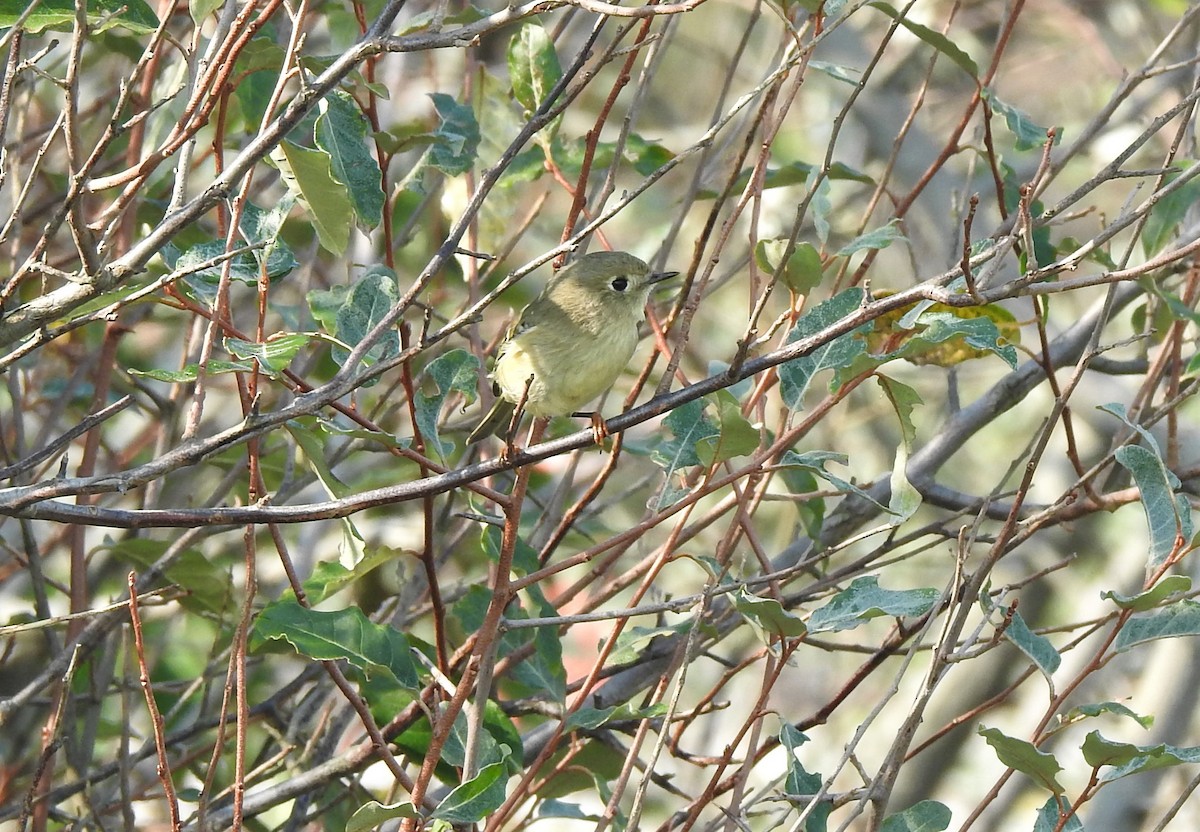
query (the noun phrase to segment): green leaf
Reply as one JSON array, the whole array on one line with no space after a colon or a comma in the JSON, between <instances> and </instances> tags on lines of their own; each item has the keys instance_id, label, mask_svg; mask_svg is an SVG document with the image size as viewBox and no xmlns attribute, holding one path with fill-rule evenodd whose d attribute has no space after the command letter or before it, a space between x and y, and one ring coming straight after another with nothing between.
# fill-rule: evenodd
<instances>
[{"instance_id":1,"label":"green leaf","mask_svg":"<svg viewBox=\"0 0 1200 832\"><path fill-rule=\"evenodd\" d=\"M896 21L925 43L942 53L974 79L978 77L979 72L976 64L970 56L946 36L938 32L902 16L891 4L877 1L868 4Z\"/></svg>"},{"instance_id":2,"label":"green leaf","mask_svg":"<svg viewBox=\"0 0 1200 832\"><path fill-rule=\"evenodd\" d=\"M252 245L260 245L264 248L254 250L251 254L259 266L265 262L265 270L269 279L274 280L289 273L299 265L291 249L278 236L295 202L291 195L285 195L271 209L262 209L250 203L244 206L238 229L246 242ZM260 269L256 269L256 280Z\"/></svg>"},{"instance_id":3,"label":"green leaf","mask_svg":"<svg viewBox=\"0 0 1200 832\"><path fill-rule=\"evenodd\" d=\"M311 469L328 493L337 500L352 494L354 490L334 474L326 456L326 443L310 426L298 421L285 423L285 428L296 442L302 453L302 461Z\"/></svg>"},{"instance_id":4,"label":"green leaf","mask_svg":"<svg viewBox=\"0 0 1200 832\"><path fill-rule=\"evenodd\" d=\"M1193 177L1190 181L1157 200L1150 210L1143 228L1141 239L1144 251L1148 257L1159 253L1172 239L1187 213L1200 199L1200 177ZM1192 161L1184 170L1169 175L1166 184L1177 179L1181 175L1194 173L1198 161Z\"/></svg>"},{"instance_id":5,"label":"green leaf","mask_svg":"<svg viewBox=\"0 0 1200 832\"><path fill-rule=\"evenodd\" d=\"M1126 717L1132 719L1144 728L1149 728L1154 722L1154 717L1139 715L1123 704L1115 702L1104 702L1081 705L1072 709L1063 717L1063 724L1069 724L1085 718L1093 718L1103 715L1111 714Z\"/></svg>"},{"instance_id":6,"label":"green leaf","mask_svg":"<svg viewBox=\"0 0 1200 832\"><path fill-rule=\"evenodd\" d=\"M542 626L533 630L532 646L534 651L512 669L513 679L528 688L534 697L562 703L566 700L566 670L563 661L563 645L556 628L552 626ZM557 612L551 605L543 604L539 610L540 617L553 617ZM528 617L523 608L516 619Z\"/></svg>"},{"instance_id":7,"label":"green leaf","mask_svg":"<svg viewBox=\"0 0 1200 832\"><path fill-rule=\"evenodd\" d=\"M224 6L225 0L189 0L188 9L190 15L193 21L197 26L201 25L206 18L215 11Z\"/></svg>"},{"instance_id":8,"label":"green leaf","mask_svg":"<svg viewBox=\"0 0 1200 832\"><path fill-rule=\"evenodd\" d=\"M1039 809L1033 832L1084 832L1084 827L1077 815L1072 814L1061 827L1060 822L1063 815L1071 810L1070 802L1064 796L1054 795Z\"/></svg>"},{"instance_id":9,"label":"green leaf","mask_svg":"<svg viewBox=\"0 0 1200 832\"><path fill-rule=\"evenodd\" d=\"M1141 500L1150 533L1148 567L1152 569L1162 565L1175 550L1177 539L1189 542L1193 533L1190 505L1184 495L1175 495L1172 490L1180 482L1165 466L1156 452L1138 445L1127 445L1117 449L1114 459L1130 471L1141 494Z\"/></svg>"},{"instance_id":10,"label":"green leaf","mask_svg":"<svg viewBox=\"0 0 1200 832\"><path fill-rule=\"evenodd\" d=\"M812 614L807 622L809 633L833 632L856 628L870 619L885 616L897 617L923 615L931 610L940 593L931 588L896 591L881 588L875 576L864 576L855 579L847 589L837 594L827 603Z\"/></svg>"},{"instance_id":11,"label":"green leaf","mask_svg":"<svg viewBox=\"0 0 1200 832\"><path fill-rule=\"evenodd\" d=\"M1118 652L1126 651L1137 645L1156 639L1200 635L1200 601L1182 600L1173 603L1155 612L1135 614L1118 633L1114 643L1114 649Z\"/></svg>"},{"instance_id":12,"label":"green leaf","mask_svg":"<svg viewBox=\"0 0 1200 832\"><path fill-rule=\"evenodd\" d=\"M1062 768L1053 755L1041 751L1027 741L1007 736L997 729L980 727L978 732L994 750L1000 761L1005 765L1028 776L1041 786L1056 794L1062 794L1065 789L1056 781L1056 775Z\"/></svg>"},{"instance_id":13,"label":"green leaf","mask_svg":"<svg viewBox=\"0 0 1200 832\"><path fill-rule=\"evenodd\" d=\"M1003 333L992 318L987 316L967 317L951 313L931 310L922 314L918 320L925 328L906 342L896 357L907 358L915 363L937 363L941 366L948 366L989 351L1000 357L1014 370L1017 366L1017 353L1009 338ZM945 355L939 354L936 362L932 360L928 347L953 341L962 341L969 349L965 352L951 352Z\"/></svg>"},{"instance_id":14,"label":"green leaf","mask_svg":"<svg viewBox=\"0 0 1200 832\"><path fill-rule=\"evenodd\" d=\"M442 25L449 24L466 24L476 22L488 16L487 12L469 3L460 11L444 15L435 13L431 10L417 13L395 32L395 36L399 36L411 34L429 29L435 21Z\"/></svg>"},{"instance_id":15,"label":"green leaf","mask_svg":"<svg viewBox=\"0 0 1200 832\"><path fill-rule=\"evenodd\" d=\"M474 164L480 139L479 127L470 106L457 103L451 96L431 92L430 96L441 122L434 133L435 141L429 151L429 165L452 177L470 170Z\"/></svg>"},{"instance_id":16,"label":"green leaf","mask_svg":"<svg viewBox=\"0 0 1200 832\"><path fill-rule=\"evenodd\" d=\"M759 431L742 415L741 406L731 394L723 390L708 398L715 403L717 433L697 440L694 446L696 454L705 467L751 453L758 447L760 439Z\"/></svg>"},{"instance_id":17,"label":"green leaf","mask_svg":"<svg viewBox=\"0 0 1200 832\"><path fill-rule=\"evenodd\" d=\"M1108 740L1097 731L1092 731L1086 737L1081 747L1081 751L1084 759L1087 763L1095 768L1106 765L1111 766L1121 766L1146 753L1163 748L1159 746L1140 748L1136 745Z\"/></svg>"},{"instance_id":18,"label":"green leaf","mask_svg":"<svg viewBox=\"0 0 1200 832\"><path fill-rule=\"evenodd\" d=\"M1057 258L1057 251L1050 238L1050 227L1045 224L1035 224L1032 234L1034 251L1034 261L1039 264L1049 264ZM1003 198L1006 209L1011 213L1017 212L1021 199L1021 190L1023 183L1018 178L1017 172L1009 165L1001 161L1001 168L1003 175ZM1029 206L1030 215L1038 218L1045 210L1045 205L1039 200L1034 200ZM1029 265L1029 253L1023 251L1018 259L1022 269Z\"/></svg>"},{"instance_id":19,"label":"green leaf","mask_svg":"<svg viewBox=\"0 0 1200 832\"><path fill-rule=\"evenodd\" d=\"M827 246L831 229L829 219L832 212L831 189L831 182L830 178L824 178L815 188L810 204L812 212L812 219L817 236L822 248Z\"/></svg>"},{"instance_id":20,"label":"green leaf","mask_svg":"<svg viewBox=\"0 0 1200 832\"><path fill-rule=\"evenodd\" d=\"M345 832L371 832L381 826L386 821L399 818L420 818L421 814L410 801L404 801L393 804L382 804L376 801L369 801L357 810L346 824Z\"/></svg>"},{"instance_id":21,"label":"green leaf","mask_svg":"<svg viewBox=\"0 0 1200 832\"><path fill-rule=\"evenodd\" d=\"M507 58L513 96L528 111L532 113L544 102L553 88L562 77L562 69L552 40L541 23L536 20L529 20L519 26L509 41Z\"/></svg>"},{"instance_id":22,"label":"green leaf","mask_svg":"<svg viewBox=\"0 0 1200 832\"><path fill-rule=\"evenodd\" d=\"M309 603L313 605L319 604L361 579L379 567L395 560L404 554L404 550L385 546L367 546L366 555L351 570L336 561L321 561L317 562L310 577L304 581L302 585Z\"/></svg>"},{"instance_id":23,"label":"green leaf","mask_svg":"<svg viewBox=\"0 0 1200 832\"><path fill-rule=\"evenodd\" d=\"M366 140L369 124L349 93L336 91L320 102L321 113L315 124L315 140L318 147L329 155L332 176L345 187L357 217L370 228L380 225L385 199L381 184L381 175L378 162L367 146Z\"/></svg>"},{"instance_id":24,"label":"green leaf","mask_svg":"<svg viewBox=\"0 0 1200 832\"><path fill-rule=\"evenodd\" d=\"M350 287L342 282L332 286L327 290L315 289L307 293L306 298L310 313L320 326L328 333L333 336L337 336L337 312L346 302L350 293Z\"/></svg>"},{"instance_id":25,"label":"green leaf","mask_svg":"<svg viewBox=\"0 0 1200 832\"><path fill-rule=\"evenodd\" d=\"M673 159L677 155L661 144L654 142L649 142L635 133L629 133L624 149L624 156L632 165L635 171L644 176L649 176Z\"/></svg>"},{"instance_id":26,"label":"green leaf","mask_svg":"<svg viewBox=\"0 0 1200 832\"><path fill-rule=\"evenodd\" d=\"M901 233L898 227L898 220L894 219L887 224L861 235L844 246L836 252L837 256L847 257L861 250L881 250L887 248L895 241L902 240L907 242L907 238Z\"/></svg>"},{"instance_id":27,"label":"green leaf","mask_svg":"<svg viewBox=\"0 0 1200 832\"><path fill-rule=\"evenodd\" d=\"M1014 150L1023 151L1042 148L1048 139L1048 128L1034 123L1028 114L1019 109L1000 100L990 88L984 88L983 95L994 111L1004 117L1007 126L1016 138ZM1063 130L1059 127L1055 132L1053 144L1060 143Z\"/></svg>"},{"instance_id":28,"label":"green leaf","mask_svg":"<svg viewBox=\"0 0 1200 832\"><path fill-rule=\"evenodd\" d=\"M1004 637L1024 653L1038 668L1048 680L1052 682L1051 676L1061 664L1061 656L1050 641L1045 637L1035 633L1030 629L1018 611L1014 611L1008 626L1004 631Z\"/></svg>"},{"instance_id":29,"label":"green leaf","mask_svg":"<svg viewBox=\"0 0 1200 832\"><path fill-rule=\"evenodd\" d=\"M198 363L190 363L179 371L171 371L155 369L147 370L129 369L130 374L170 383L190 383L196 381L200 375L200 368ZM245 363L210 360L206 369L206 377L239 372L249 372L253 370L253 366Z\"/></svg>"},{"instance_id":30,"label":"green leaf","mask_svg":"<svg viewBox=\"0 0 1200 832\"><path fill-rule=\"evenodd\" d=\"M1130 746L1105 740L1094 731L1095 739L1091 746L1092 753L1098 757L1107 761L1100 764L1114 766L1111 770L1104 773L1100 779L1102 783L1111 782L1133 774L1170 767L1182 764L1192 764L1200 762L1200 747L1179 747L1163 744L1148 746ZM1085 741L1085 748L1093 738L1091 733Z\"/></svg>"},{"instance_id":31,"label":"green leaf","mask_svg":"<svg viewBox=\"0 0 1200 832\"><path fill-rule=\"evenodd\" d=\"M1168 575L1159 580L1157 584L1148 590L1131 596L1111 591L1102 592L1101 597L1112 601L1122 609L1128 609L1138 612L1143 612L1159 606L1170 597L1186 593L1191 589L1192 583L1191 578L1185 575Z\"/></svg>"},{"instance_id":32,"label":"green leaf","mask_svg":"<svg viewBox=\"0 0 1200 832\"><path fill-rule=\"evenodd\" d=\"M472 824L478 822L503 804L507 779L507 763L497 762L483 768L476 777L452 790L434 811L432 817L453 824Z\"/></svg>"},{"instance_id":33,"label":"green leaf","mask_svg":"<svg viewBox=\"0 0 1200 832\"><path fill-rule=\"evenodd\" d=\"M823 73L836 80L842 81L855 87L859 86L862 71L856 68L843 66L822 61L812 60L808 64L809 68Z\"/></svg>"},{"instance_id":34,"label":"green leaf","mask_svg":"<svg viewBox=\"0 0 1200 832\"><path fill-rule=\"evenodd\" d=\"M817 347L807 354L782 364L778 369L781 394L786 405L793 410L802 410L804 395L813 377L823 370L840 368L848 365L866 349L862 339L854 336L864 328L859 327ZM861 288L851 288L816 306L798 320L786 340L789 344L816 334L846 317L860 308L864 294Z\"/></svg>"},{"instance_id":35,"label":"green leaf","mask_svg":"<svg viewBox=\"0 0 1200 832\"><path fill-rule=\"evenodd\" d=\"M894 309L874 319L866 330L865 338L869 352L838 373L838 380L842 381L895 360L904 359L916 365L951 366L992 353L997 355L1012 367L1016 368L1017 354L1014 344L1020 343L1020 329L1012 313L997 304L959 308L923 301ZM886 297L888 293L880 291L876 297Z\"/></svg>"},{"instance_id":36,"label":"green leaf","mask_svg":"<svg viewBox=\"0 0 1200 832\"><path fill-rule=\"evenodd\" d=\"M564 723L563 730L565 732L577 729L592 730L606 724L613 723L639 721L647 719L655 719L663 716L669 711L666 704L661 702L642 707L637 707L628 702L619 706L599 709L587 707L581 708L571 714Z\"/></svg>"},{"instance_id":37,"label":"green leaf","mask_svg":"<svg viewBox=\"0 0 1200 832\"><path fill-rule=\"evenodd\" d=\"M849 458L844 454L827 451L811 451L800 454L788 449L777 463L781 466L802 468L815 474L825 480L844 493L854 494L870 502L881 510L888 511L887 507L882 505L861 488L827 471L824 466L830 461L843 465L847 464Z\"/></svg>"},{"instance_id":38,"label":"green leaf","mask_svg":"<svg viewBox=\"0 0 1200 832\"><path fill-rule=\"evenodd\" d=\"M512 671L513 679L526 687L528 696L562 702L566 694L566 674L562 654L562 645L554 626L508 630L501 637L499 651L501 655L512 655L533 648L529 656L522 660ZM481 627L491 600L491 591L481 585L472 585L453 607L454 619L464 632L475 632ZM505 609L506 620L519 621L531 617L518 599L513 599ZM555 609L539 597L533 601L540 617L553 617L556 613ZM492 540L499 537L498 530L491 526L484 535L486 548L493 549ZM536 553L530 549L532 560L536 564ZM489 552L489 557L495 561L495 552ZM530 548L522 542L517 547ZM535 593L536 589L531 587L528 592Z\"/></svg>"},{"instance_id":39,"label":"green leaf","mask_svg":"<svg viewBox=\"0 0 1200 832\"><path fill-rule=\"evenodd\" d=\"M1085 761L1094 768L1108 766L1114 769L1101 776L1101 782L1110 782L1135 773L1175 766L1180 764L1200 762L1200 747L1177 747L1164 744L1141 746L1106 739L1097 730L1088 734L1081 748Z\"/></svg>"},{"instance_id":40,"label":"green leaf","mask_svg":"<svg viewBox=\"0 0 1200 832\"><path fill-rule=\"evenodd\" d=\"M251 635L250 649L258 651L267 648L270 641L286 641L300 654L316 660L345 660L368 676L380 673L401 687L417 692L420 684L407 639L396 629L371 622L358 607L332 611L320 611L302 607L292 598L269 603L256 618Z\"/></svg>"},{"instance_id":41,"label":"green leaf","mask_svg":"<svg viewBox=\"0 0 1200 832\"><path fill-rule=\"evenodd\" d=\"M674 625L654 627L630 626L621 632L610 656L610 663L617 666L630 665L641 660L646 649L655 638L683 635L692 629L693 621L682 621Z\"/></svg>"},{"instance_id":42,"label":"green leaf","mask_svg":"<svg viewBox=\"0 0 1200 832\"><path fill-rule=\"evenodd\" d=\"M345 301L336 314L336 331L338 339L351 346L356 345L388 314L398 301L398 294L393 272L384 266L375 265L370 267L352 287ZM371 347L364 359L367 365L394 357L399 351L399 334L394 331L389 331ZM338 364L343 364L349 354L347 350L336 346L331 353Z\"/></svg>"},{"instance_id":43,"label":"green leaf","mask_svg":"<svg viewBox=\"0 0 1200 832\"><path fill-rule=\"evenodd\" d=\"M159 21L150 6L143 0L89 0L86 6L86 19L93 33L100 33L118 25L136 34L150 34L158 28ZM47 29L72 31L75 20L75 0L41 0L34 12L30 14L23 25L25 30L35 34ZM0 0L0 26L5 28L13 26L28 6L29 0Z\"/></svg>"},{"instance_id":44,"label":"green leaf","mask_svg":"<svg viewBox=\"0 0 1200 832\"><path fill-rule=\"evenodd\" d=\"M270 158L277 166L290 192L302 201L312 216L321 246L338 256L345 254L354 220L354 211L347 187L334 177L331 154L321 149L309 149L285 140L271 151Z\"/></svg>"},{"instance_id":45,"label":"green leaf","mask_svg":"<svg viewBox=\"0 0 1200 832\"><path fill-rule=\"evenodd\" d=\"M274 378L278 378L294 358L296 354L313 340L311 335L300 333L278 333L262 343L251 342L232 337L225 338L224 343L227 350L236 358L244 360L256 359L264 373Z\"/></svg>"},{"instance_id":46,"label":"green leaf","mask_svg":"<svg viewBox=\"0 0 1200 832\"><path fill-rule=\"evenodd\" d=\"M198 549L187 548L180 552L164 570L164 579L188 592L179 600L185 609L197 613L219 615L226 612L232 592L232 582L227 569L211 561ZM107 537L99 549L106 549L123 562L131 563L141 569L147 569L164 555L171 542L138 538L129 538L114 542Z\"/></svg>"},{"instance_id":47,"label":"green leaf","mask_svg":"<svg viewBox=\"0 0 1200 832\"><path fill-rule=\"evenodd\" d=\"M673 409L663 420L663 426L669 430L674 438L663 442L654 450L653 459L670 473L680 468L701 464L701 458L696 454L695 447L700 440L718 435L719 431L704 417L705 401L695 400Z\"/></svg>"},{"instance_id":48,"label":"green leaf","mask_svg":"<svg viewBox=\"0 0 1200 832\"><path fill-rule=\"evenodd\" d=\"M890 494L888 510L893 516L890 524L898 525L912 516L920 506L923 500L921 493L911 483L907 477L907 465L909 453L908 445L902 441L897 449L895 460L890 477Z\"/></svg>"},{"instance_id":49,"label":"green leaf","mask_svg":"<svg viewBox=\"0 0 1200 832\"><path fill-rule=\"evenodd\" d=\"M475 401L477 384L481 369L480 361L473 355L463 349L454 349L438 357L424 368L422 377L431 381L437 392L430 394L418 392L414 400L415 418L428 447L444 459L454 448L454 443L441 440L438 428L438 418L447 397L454 391L465 395L467 405Z\"/></svg>"},{"instance_id":50,"label":"green leaf","mask_svg":"<svg viewBox=\"0 0 1200 832\"><path fill-rule=\"evenodd\" d=\"M261 124L268 107L272 106L272 97L284 56L283 49L272 43L279 57L278 62L274 68L248 72L233 90L233 100L237 106L231 109L231 126L236 126L236 121L240 121L243 131L248 135L254 135ZM239 57L234 74L241 73L244 55ZM250 43L254 44L267 39L259 37L251 39ZM240 112L240 120L236 118Z\"/></svg>"},{"instance_id":51,"label":"green leaf","mask_svg":"<svg viewBox=\"0 0 1200 832\"><path fill-rule=\"evenodd\" d=\"M941 832L949 827L952 816L950 809L943 804L933 800L923 800L899 813L888 816L880 826L880 832Z\"/></svg>"},{"instance_id":52,"label":"green leaf","mask_svg":"<svg viewBox=\"0 0 1200 832\"><path fill-rule=\"evenodd\" d=\"M652 450L653 461L662 467L665 473L664 485L655 502L656 511L673 504L687 495L688 489L676 489L671 486L673 477L680 469L701 464L701 459L696 450L697 444L709 437L717 436L720 432L704 416L705 400L694 400L672 410L664 419L662 424L674 437L660 442Z\"/></svg>"},{"instance_id":53,"label":"green leaf","mask_svg":"<svg viewBox=\"0 0 1200 832\"><path fill-rule=\"evenodd\" d=\"M796 750L810 739L791 724L783 724L778 738L787 752L787 772L784 784L784 793L791 798L810 798L820 792L823 778L817 773L809 773L799 761ZM805 832L825 832L827 828L827 821L832 809L830 801L823 801L812 809L805 823Z\"/></svg>"},{"instance_id":54,"label":"green leaf","mask_svg":"<svg viewBox=\"0 0 1200 832\"><path fill-rule=\"evenodd\" d=\"M1161 452L1158 444L1152 433L1142 426L1132 421L1129 417L1125 406L1117 401L1101 405L1096 408L1115 416L1127 426L1139 434L1145 442L1148 448L1157 456L1161 457ZM1172 488L1177 487L1180 483L1168 469L1167 476L1171 483Z\"/></svg>"},{"instance_id":55,"label":"green leaf","mask_svg":"<svg viewBox=\"0 0 1200 832\"><path fill-rule=\"evenodd\" d=\"M595 822L600 820L600 815L588 815L578 804L552 799L540 801L534 816L536 820L551 818L558 818L576 820L586 820Z\"/></svg>"},{"instance_id":56,"label":"green leaf","mask_svg":"<svg viewBox=\"0 0 1200 832\"><path fill-rule=\"evenodd\" d=\"M268 280L273 282L291 273L298 265L293 251L277 235L294 203L292 197L286 196L273 208L267 211L250 204L245 204L239 228L242 239L250 245L263 244L262 248L236 255L227 262L231 279L250 285L257 285L264 267ZM191 246L181 254L176 255L173 247L163 248L162 257L172 270L181 272L195 269L183 277L183 282L200 296L211 303L216 298L216 291L225 263L199 268L195 267L226 254L225 240L208 240ZM238 241L233 248L241 247L242 243Z\"/></svg>"},{"instance_id":57,"label":"green leaf","mask_svg":"<svg viewBox=\"0 0 1200 832\"><path fill-rule=\"evenodd\" d=\"M823 277L823 270L821 258L815 247L806 242L797 243L784 264L782 261L789 242L786 237L773 240L760 240L755 246L755 260L762 270L774 274L778 273L780 279L793 291L799 294L807 294L819 285Z\"/></svg>"},{"instance_id":58,"label":"green leaf","mask_svg":"<svg viewBox=\"0 0 1200 832\"><path fill-rule=\"evenodd\" d=\"M797 161L775 168L768 168L763 178L762 191L804 183L819 167L809 163ZM872 177L841 162L831 164L819 189L826 202L824 207L826 217L831 206L827 202L829 181L854 181L873 186L875 182ZM734 192L740 192L745 189L753 173L752 168L746 168L740 172L732 187ZM707 189L699 191L698 197L702 199L714 199L720 194L714 190Z\"/></svg>"},{"instance_id":59,"label":"green leaf","mask_svg":"<svg viewBox=\"0 0 1200 832\"><path fill-rule=\"evenodd\" d=\"M807 628L802 619L783 608L779 601L771 598L763 598L752 594L743 589L731 596L736 609L755 627L763 641L769 644L774 637L785 638L799 637L806 634Z\"/></svg>"},{"instance_id":60,"label":"green leaf","mask_svg":"<svg viewBox=\"0 0 1200 832\"><path fill-rule=\"evenodd\" d=\"M912 418L912 414L917 405L925 403L915 389L890 377L878 373L873 376L891 403L898 417L903 441L907 447L911 447L915 439L916 428Z\"/></svg>"},{"instance_id":61,"label":"green leaf","mask_svg":"<svg viewBox=\"0 0 1200 832\"><path fill-rule=\"evenodd\" d=\"M520 577L530 574L540 568L538 551L531 546L524 538L518 536L512 561L513 574ZM500 528L489 523L483 531L482 540L485 553L493 563L498 563L502 536ZM481 619L478 626L482 626ZM554 615L553 611L548 615Z\"/></svg>"}]
</instances>

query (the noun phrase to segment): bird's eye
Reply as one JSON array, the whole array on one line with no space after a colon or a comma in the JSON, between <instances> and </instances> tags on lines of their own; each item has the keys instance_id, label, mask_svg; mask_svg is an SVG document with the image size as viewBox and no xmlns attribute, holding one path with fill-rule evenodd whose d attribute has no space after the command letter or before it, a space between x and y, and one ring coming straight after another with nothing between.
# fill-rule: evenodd
<instances>
[{"instance_id":1,"label":"bird's eye","mask_svg":"<svg viewBox=\"0 0 1200 832\"><path fill-rule=\"evenodd\" d=\"M622 276L618 276L611 281L611 285L613 289L619 292L623 292L628 288L629 282L627 277Z\"/></svg>"}]
</instances>

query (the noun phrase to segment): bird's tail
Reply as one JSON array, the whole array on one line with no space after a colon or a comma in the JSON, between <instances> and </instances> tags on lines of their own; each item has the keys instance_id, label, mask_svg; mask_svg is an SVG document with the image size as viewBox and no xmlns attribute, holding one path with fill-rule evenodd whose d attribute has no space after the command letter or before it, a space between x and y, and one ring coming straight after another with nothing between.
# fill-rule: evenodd
<instances>
[{"instance_id":1,"label":"bird's tail","mask_svg":"<svg viewBox=\"0 0 1200 832\"><path fill-rule=\"evenodd\" d=\"M474 444L489 435L495 435L503 439L511 423L514 412L514 404L499 396L490 410L486 415L467 437L467 444Z\"/></svg>"}]
</instances>

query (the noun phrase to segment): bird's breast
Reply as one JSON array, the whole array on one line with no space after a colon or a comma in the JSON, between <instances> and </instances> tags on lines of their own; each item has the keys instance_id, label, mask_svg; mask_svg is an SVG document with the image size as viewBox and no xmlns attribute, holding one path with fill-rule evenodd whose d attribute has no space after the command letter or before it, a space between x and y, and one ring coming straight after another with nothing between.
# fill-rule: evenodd
<instances>
[{"instance_id":1,"label":"bird's breast","mask_svg":"<svg viewBox=\"0 0 1200 832\"><path fill-rule=\"evenodd\" d=\"M591 333L580 331L565 333L559 328L551 333L547 327L534 327L514 337L503 346L492 375L505 399L517 403L524 395L526 411L537 417L565 415L577 411L611 387L630 360L637 344L636 328L632 326L615 326Z\"/></svg>"}]
</instances>

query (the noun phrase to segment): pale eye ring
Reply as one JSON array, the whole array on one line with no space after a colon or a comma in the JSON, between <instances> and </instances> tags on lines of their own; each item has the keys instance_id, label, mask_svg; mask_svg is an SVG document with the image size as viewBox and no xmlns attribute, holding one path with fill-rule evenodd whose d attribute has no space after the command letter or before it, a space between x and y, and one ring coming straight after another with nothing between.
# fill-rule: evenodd
<instances>
[{"instance_id":1,"label":"pale eye ring","mask_svg":"<svg viewBox=\"0 0 1200 832\"><path fill-rule=\"evenodd\" d=\"M623 292L628 288L629 282L628 278L624 276L618 276L611 281L611 287L616 291Z\"/></svg>"}]
</instances>

